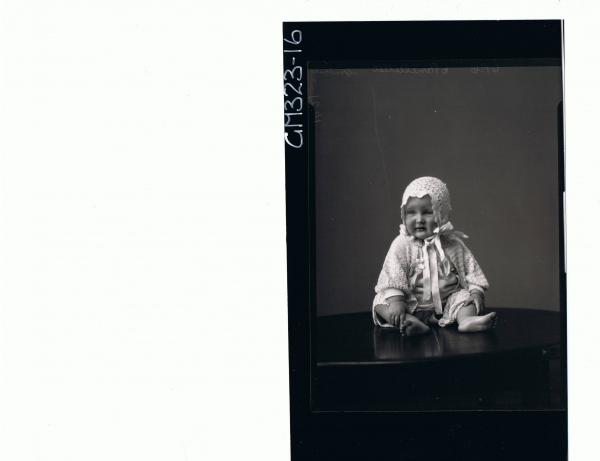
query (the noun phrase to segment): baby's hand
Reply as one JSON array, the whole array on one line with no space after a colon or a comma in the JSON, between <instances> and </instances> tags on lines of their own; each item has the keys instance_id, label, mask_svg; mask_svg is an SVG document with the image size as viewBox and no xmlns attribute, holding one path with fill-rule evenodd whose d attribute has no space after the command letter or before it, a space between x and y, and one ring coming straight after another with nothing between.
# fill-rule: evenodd
<instances>
[{"instance_id":1,"label":"baby's hand","mask_svg":"<svg viewBox=\"0 0 600 461\"><path fill-rule=\"evenodd\" d=\"M485 307L484 303L484 299L483 292L482 294L479 290L475 290L471 292L470 293L470 299L473 303L477 309L478 315L482 315L483 312Z\"/></svg>"},{"instance_id":2,"label":"baby's hand","mask_svg":"<svg viewBox=\"0 0 600 461\"><path fill-rule=\"evenodd\" d=\"M399 301L389 302L389 307L388 311L389 315L389 323L395 326L399 326L401 329L404 324L406 313L406 303Z\"/></svg>"}]
</instances>

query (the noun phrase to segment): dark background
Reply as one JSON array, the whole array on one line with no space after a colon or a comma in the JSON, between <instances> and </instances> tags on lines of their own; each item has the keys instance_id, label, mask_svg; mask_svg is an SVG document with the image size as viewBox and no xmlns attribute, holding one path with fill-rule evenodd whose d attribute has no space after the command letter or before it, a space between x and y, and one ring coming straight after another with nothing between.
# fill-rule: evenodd
<instances>
[{"instance_id":1,"label":"dark background","mask_svg":"<svg viewBox=\"0 0 600 461\"><path fill-rule=\"evenodd\" d=\"M559 65L493 65L469 62L462 67L404 67L382 66L378 68L308 69L308 98L314 110L316 301L317 315L325 315L370 310L376 281L389 245L399 231L401 194L412 179L424 175L440 177L449 186L453 208L451 219L455 227L471 237L466 242L482 266L491 285L486 298L488 306L519 307L559 311L560 291L559 224L559 146L557 108L562 99L561 70Z\"/></svg>"}]
</instances>

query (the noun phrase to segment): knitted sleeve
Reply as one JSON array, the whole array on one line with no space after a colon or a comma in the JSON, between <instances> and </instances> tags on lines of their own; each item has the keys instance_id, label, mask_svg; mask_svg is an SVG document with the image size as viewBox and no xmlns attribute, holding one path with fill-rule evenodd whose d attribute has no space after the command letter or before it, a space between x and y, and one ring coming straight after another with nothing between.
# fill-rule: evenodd
<instances>
[{"instance_id":1,"label":"knitted sleeve","mask_svg":"<svg viewBox=\"0 0 600 461\"><path fill-rule=\"evenodd\" d=\"M390 296L402 294L408 298L410 295L408 278L409 276L409 267L408 244L405 236L399 235L393 241L384 261L375 289L378 298L382 300Z\"/></svg>"},{"instance_id":2,"label":"knitted sleeve","mask_svg":"<svg viewBox=\"0 0 600 461\"><path fill-rule=\"evenodd\" d=\"M465 280L469 291L476 290L483 292L489 288L489 283L483 271L472 253L464 243L463 244L464 254L463 252L465 275Z\"/></svg>"}]
</instances>

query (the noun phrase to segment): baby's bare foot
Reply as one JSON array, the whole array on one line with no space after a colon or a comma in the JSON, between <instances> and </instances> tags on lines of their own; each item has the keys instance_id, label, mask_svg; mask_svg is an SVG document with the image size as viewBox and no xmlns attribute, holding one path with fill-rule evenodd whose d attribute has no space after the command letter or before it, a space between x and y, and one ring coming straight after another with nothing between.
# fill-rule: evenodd
<instances>
[{"instance_id":1,"label":"baby's bare foot","mask_svg":"<svg viewBox=\"0 0 600 461\"><path fill-rule=\"evenodd\" d=\"M493 328L496 326L497 318L495 311L490 313L482 316L476 316L468 317L462 320L457 329L461 332L479 332L488 330Z\"/></svg>"},{"instance_id":2,"label":"baby's bare foot","mask_svg":"<svg viewBox=\"0 0 600 461\"><path fill-rule=\"evenodd\" d=\"M414 336L423 334L427 333L430 329L426 324L415 318L411 318L405 320L403 327L401 330L402 334L409 336Z\"/></svg>"}]
</instances>

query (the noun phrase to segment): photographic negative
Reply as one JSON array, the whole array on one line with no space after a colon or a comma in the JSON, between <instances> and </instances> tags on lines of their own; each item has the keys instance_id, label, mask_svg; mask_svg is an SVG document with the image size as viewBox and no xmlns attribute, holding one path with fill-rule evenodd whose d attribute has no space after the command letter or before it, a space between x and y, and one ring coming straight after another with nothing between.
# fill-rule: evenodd
<instances>
[{"instance_id":1,"label":"photographic negative","mask_svg":"<svg viewBox=\"0 0 600 461\"><path fill-rule=\"evenodd\" d=\"M286 129L302 135L303 146L295 147L287 141L288 241L290 296L290 345L292 412L296 401L312 414L304 421L317 426L325 415L361 414L377 424L388 414L409 425L408 414L475 412L553 412L559 452L566 437L566 408L565 287L562 200L564 188L563 179L561 27L558 21L509 22L379 23L323 23L285 24L284 33L301 51L284 77L286 104ZM297 229L299 209L289 209L302 195L306 202L306 228ZM293 54L284 51L284 63ZM302 169L290 170L304 160Z\"/></svg>"}]
</instances>

